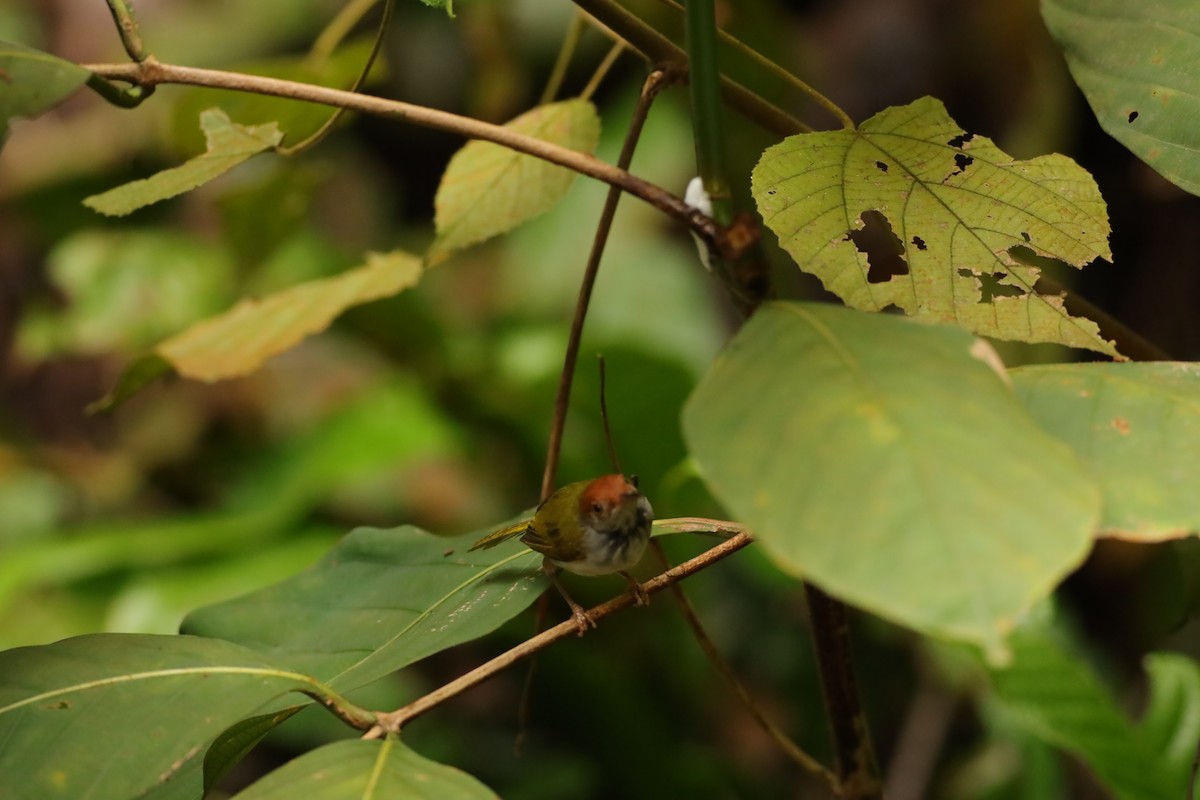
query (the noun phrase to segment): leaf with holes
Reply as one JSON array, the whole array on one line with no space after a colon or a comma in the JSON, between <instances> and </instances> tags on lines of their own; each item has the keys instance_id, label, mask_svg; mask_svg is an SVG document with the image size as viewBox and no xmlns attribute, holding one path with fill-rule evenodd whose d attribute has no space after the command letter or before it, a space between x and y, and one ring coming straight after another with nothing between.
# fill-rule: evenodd
<instances>
[{"instance_id":1,"label":"leaf with holes","mask_svg":"<svg viewBox=\"0 0 1200 800\"><path fill-rule=\"evenodd\" d=\"M1195 3L1169 0L1044 0L1041 5L1045 24L1063 50L1069 68L1104 130L1171 182L1194 194L1200 194L1200 128L1196 124L1200 109L1200 21Z\"/></svg>"},{"instance_id":2,"label":"leaf with holes","mask_svg":"<svg viewBox=\"0 0 1200 800\"><path fill-rule=\"evenodd\" d=\"M175 779L202 759L208 746L220 733L264 704L293 691L320 688L312 678L286 670L268 657L224 641L182 636L100 634L68 639L45 646L18 648L0 653L0 783L0 798L135 798Z\"/></svg>"},{"instance_id":3,"label":"leaf with holes","mask_svg":"<svg viewBox=\"0 0 1200 800\"><path fill-rule=\"evenodd\" d=\"M408 526L392 530L358 529L350 533L316 566L287 580L247 596L196 611L183 622L183 632L226 639L276 657L347 692L427 656L489 633L528 606L544 587L538 556L518 542L488 550L466 552L480 534L445 539Z\"/></svg>"},{"instance_id":4,"label":"leaf with holes","mask_svg":"<svg viewBox=\"0 0 1200 800\"><path fill-rule=\"evenodd\" d=\"M205 110L200 116L200 124L206 138L206 152L178 166L160 172L148 178L135 181L84 199L84 204L101 213L112 216L124 216L138 209L187 192L212 180L237 166L255 155L278 145L282 140L283 134L275 123L251 126L244 126L233 123L225 112L217 108Z\"/></svg>"},{"instance_id":5,"label":"leaf with holes","mask_svg":"<svg viewBox=\"0 0 1200 800\"><path fill-rule=\"evenodd\" d=\"M438 235L428 254L429 263L438 263L454 252L509 231L552 208L567 192L576 174L571 170L490 142L472 141L463 147L451 160L442 178L435 201L435 224ZM589 101L574 99L538 107L505 124L513 131L586 153L593 153L598 142L600 125L594 106Z\"/></svg>"},{"instance_id":6,"label":"leaf with holes","mask_svg":"<svg viewBox=\"0 0 1200 800\"><path fill-rule=\"evenodd\" d=\"M850 603L933 636L974 642L1002 656L1004 638L1031 604L1046 596L1088 553L1099 514L1099 493L1068 448L1035 425L996 371L994 350L962 330L820 304L770 303L754 315L700 382L684 409L683 426L690 449L706 482L735 517L748 525L777 565Z\"/></svg>"},{"instance_id":7,"label":"leaf with holes","mask_svg":"<svg viewBox=\"0 0 1200 800\"><path fill-rule=\"evenodd\" d=\"M1118 356L1114 345L1102 337L1095 322L1067 314L1062 296L1035 291L1040 272L1022 253L1051 258L1079 268L1097 258L1109 259L1107 209L1091 176L1067 157L1052 154L1027 161L1015 161L984 137L966 133L949 117L940 101L924 97L907 106L885 109L857 129L796 135L766 150L752 174L752 192L765 221L801 268L818 276L827 288L855 309L877 310L892 306L921 319L956 324L975 333L1011 340L1058 343Z\"/></svg>"},{"instance_id":8,"label":"leaf with holes","mask_svg":"<svg viewBox=\"0 0 1200 800\"><path fill-rule=\"evenodd\" d=\"M1104 511L1100 531L1113 537L1141 541L1158 541L1200 532L1200 496L1196 466L1200 465L1200 364L1159 362L1155 363L1038 365L1012 370L1014 390L1036 420L1049 432L1072 447L1096 479L1104 494Z\"/></svg>"},{"instance_id":9,"label":"leaf with holes","mask_svg":"<svg viewBox=\"0 0 1200 800\"><path fill-rule=\"evenodd\" d=\"M473 777L455 768L426 759L394 737L381 741L348 740L325 745L290 762L261 779L236 796L236 800L289 800L302 797L306 800L346 800L350 798L402 798L406 800L495 800L497 795Z\"/></svg>"}]
</instances>

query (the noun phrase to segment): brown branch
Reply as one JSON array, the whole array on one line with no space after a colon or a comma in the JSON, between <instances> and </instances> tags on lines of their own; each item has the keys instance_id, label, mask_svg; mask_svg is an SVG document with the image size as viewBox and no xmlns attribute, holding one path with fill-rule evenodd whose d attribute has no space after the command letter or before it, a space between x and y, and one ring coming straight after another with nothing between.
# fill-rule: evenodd
<instances>
[{"instance_id":1,"label":"brown branch","mask_svg":"<svg viewBox=\"0 0 1200 800\"><path fill-rule=\"evenodd\" d=\"M447 700L480 683L506 668L560 640L581 634L575 620L570 619L548 629L434 691L395 711L376 714L378 723L369 729L362 738L375 739L386 733L397 733L407 723L431 710ZM646 594L654 594L728 556L749 544L753 540L747 531L734 524L710 520L707 528L736 531L733 536L701 554L641 584ZM634 604L636 598L628 592L586 611L587 616L595 622Z\"/></svg>"},{"instance_id":2,"label":"brown branch","mask_svg":"<svg viewBox=\"0 0 1200 800\"><path fill-rule=\"evenodd\" d=\"M556 395L551 430L548 444L540 497L543 501L553 493L562 439L583 328L597 274L620 197L620 191L613 185L607 194L583 276L573 317ZM617 163L617 168L623 171L628 169L650 107L667 78L666 73L656 69L647 77L636 105Z\"/></svg>"},{"instance_id":3,"label":"brown branch","mask_svg":"<svg viewBox=\"0 0 1200 800\"><path fill-rule=\"evenodd\" d=\"M850 648L847 610L844 604L828 595L810 583L804 583L822 692L826 706L834 749L836 771L843 800L874 800L882 797L875 757L866 717L860 701Z\"/></svg>"},{"instance_id":4,"label":"brown branch","mask_svg":"<svg viewBox=\"0 0 1200 800\"><path fill-rule=\"evenodd\" d=\"M601 181L639 198L684 224L725 254L738 256L738 246L729 242L722 229L710 218L689 206L679 197L658 186L592 156L493 124L435 109L365 94L285 80L225 71L181 66L161 63L151 56L139 64L105 64L83 65L86 69L103 78L128 82L143 87L171 84L193 85L286 98L396 119L474 139L486 140L567 168Z\"/></svg>"}]
</instances>

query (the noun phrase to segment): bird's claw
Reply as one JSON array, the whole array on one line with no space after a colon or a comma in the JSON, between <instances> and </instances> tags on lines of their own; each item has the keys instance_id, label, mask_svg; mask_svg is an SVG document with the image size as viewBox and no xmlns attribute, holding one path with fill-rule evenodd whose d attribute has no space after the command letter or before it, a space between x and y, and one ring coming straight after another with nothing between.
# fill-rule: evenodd
<instances>
[{"instance_id":1,"label":"bird's claw","mask_svg":"<svg viewBox=\"0 0 1200 800\"><path fill-rule=\"evenodd\" d=\"M586 613L582 607L572 603L572 615L577 627L577 635L582 637L588 629L596 627L596 622L589 616Z\"/></svg>"},{"instance_id":2,"label":"bird's claw","mask_svg":"<svg viewBox=\"0 0 1200 800\"><path fill-rule=\"evenodd\" d=\"M622 571L620 574L626 581L630 588L630 592L634 599L634 604L640 606L647 606L650 601L649 593L646 590L637 580L627 573Z\"/></svg>"}]
</instances>

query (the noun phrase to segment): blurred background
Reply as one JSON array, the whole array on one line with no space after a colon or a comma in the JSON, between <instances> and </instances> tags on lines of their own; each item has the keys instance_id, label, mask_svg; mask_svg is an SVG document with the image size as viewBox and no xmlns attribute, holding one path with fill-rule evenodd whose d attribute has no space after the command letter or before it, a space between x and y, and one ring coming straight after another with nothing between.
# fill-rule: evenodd
<instances>
[{"instance_id":1,"label":"blurred background","mask_svg":"<svg viewBox=\"0 0 1200 800\"><path fill-rule=\"evenodd\" d=\"M557 209L508 236L458 254L403 296L362 306L250 377L214 385L161 380L107 417L84 414L138 353L236 301L357 266L367 250L423 250L432 239L432 194L460 139L391 121L350 116L321 146L293 160L264 155L199 190L117 220L82 207L81 198L178 163L203 150L197 112L218 103L243 124L282 118L301 128L325 118L319 108L164 86L143 107L123 112L85 91L38 120L15 123L0 155L0 649L96 631L174 632L186 611L270 584L307 567L353 526L414 524L444 535L486 529L536 501L568 323L605 187L580 179ZM1021 159L1052 151L1068 153L1095 175L1112 215L1114 265L1096 264L1077 278L1077 289L1181 360L1200 357L1200 201L1167 183L1100 131L1040 21L1035 0L742 0L719 4L723 27L816 86L858 119L929 93L944 100L956 121ZM822 796L755 727L716 677L665 597L539 658L523 757L512 754L523 670L517 669L441 708L406 731L416 750L474 773L508 798L798 798ZM608 471L592 353L608 359L608 406L623 467L639 474L659 516L722 515L689 468L677 421L683 400L739 319L680 228L637 200L623 199L592 303L565 439L560 484ZM930 798L1102 797L1082 767L1025 737L912 635L860 614L855 620L862 684L883 764L932 753ZM502 123L537 103L574 10L568 2L460 0L456 16L401 0L367 91ZM686 583L719 645L779 724L819 757L829 754L798 586L749 550ZM370 48L373 16L328 60L305 60L309 46L342 5L338 0L137 0L144 41L159 60L349 85ZM1198 654L1191 541L1155 546L1102 543L1064 592L1097 666L1137 709L1140 655L1166 646ZM126 60L103 1L0 0L0 36L84 63ZM655 104L631 170L678 193L694 172L686 91L674 87ZM367 690L360 703L393 708L530 635L528 614L494 637L453 650ZM320 712L304 712L275 733L226 783L230 792L291 755L350 732ZM647 65L627 52L595 94L604 126L599 157L614 161ZM732 52L723 54L725 71L818 129L834 124L809 102ZM749 170L774 137L731 113L726 130L745 209ZM590 29L577 50L561 96L581 90L610 44ZM779 289L790 296L822 296L768 240ZM681 17L657 0L627 5L680 42ZM1050 347L1003 346L1008 363L1079 357ZM600 600L620 590L619 579L576 582L580 599ZM671 542L678 561L707 543Z\"/></svg>"}]
</instances>

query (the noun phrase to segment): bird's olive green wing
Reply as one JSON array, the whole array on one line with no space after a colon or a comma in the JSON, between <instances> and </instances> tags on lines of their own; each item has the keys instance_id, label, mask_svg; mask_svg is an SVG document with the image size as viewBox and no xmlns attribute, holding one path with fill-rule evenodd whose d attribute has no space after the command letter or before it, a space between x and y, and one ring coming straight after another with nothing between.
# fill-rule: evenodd
<instances>
[{"instance_id":1,"label":"bird's olive green wing","mask_svg":"<svg viewBox=\"0 0 1200 800\"><path fill-rule=\"evenodd\" d=\"M515 536L523 534L529 527L532 520L524 520L522 521L502 528L482 538L474 543L469 549L469 551L491 548Z\"/></svg>"},{"instance_id":2,"label":"bird's olive green wing","mask_svg":"<svg viewBox=\"0 0 1200 800\"><path fill-rule=\"evenodd\" d=\"M571 537L565 536L558 526L535 527L532 520L521 538L522 542L531 549L557 562L568 563L576 561L582 558L582 537Z\"/></svg>"}]
</instances>

